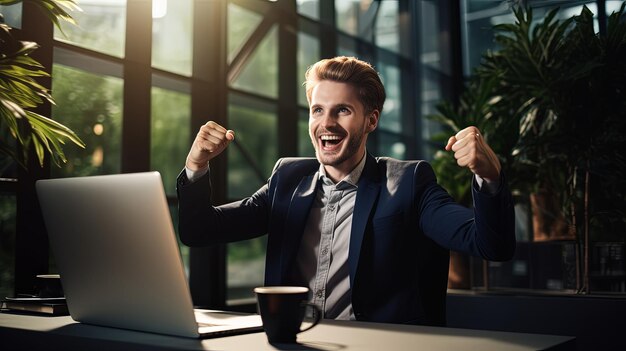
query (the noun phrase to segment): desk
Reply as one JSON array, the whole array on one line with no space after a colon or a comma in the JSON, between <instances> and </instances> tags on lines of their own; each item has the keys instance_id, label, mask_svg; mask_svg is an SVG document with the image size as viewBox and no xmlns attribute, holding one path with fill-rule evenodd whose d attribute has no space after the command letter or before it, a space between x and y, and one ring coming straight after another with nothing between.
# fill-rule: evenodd
<instances>
[{"instance_id":1,"label":"desk","mask_svg":"<svg viewBox=\"0 0 626 351\"><path fill-rule=\"evenodd\" d=\"M56 349L69 350L377 350L538 350L542 349L561 350L575 350L575 338L562 336L501 332L479 330L384 324L360 322L324 320L312 330L299 334L298 344L270 345L262 332L220 338L199 340L88 325L75 322L68 316L54 317L6 313L0 313L0 344L3 350L21 349L26 350L52 350Z\"/></svg>"}]
</instances>

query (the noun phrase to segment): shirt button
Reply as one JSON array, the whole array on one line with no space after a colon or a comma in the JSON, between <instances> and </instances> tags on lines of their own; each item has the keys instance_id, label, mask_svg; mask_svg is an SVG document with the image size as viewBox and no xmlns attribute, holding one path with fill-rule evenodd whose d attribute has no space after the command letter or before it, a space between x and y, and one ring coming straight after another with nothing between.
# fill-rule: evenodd
<instances>
[{"instance_id":1,"label":"shirt button","mask_svg":"<svg viewBox=\"0 0 626 351\"><path fill-rule=\"evenodd\" d=\"M319 289L318 291L317 289L316 295L318 298L322 298L323 296L323 289Z\"/></svg>"},{"instance_id":2,"label":"shirt button","mask_svg":"<svg viewBox=\"0 0 626 351\"><path fill-rule=\"evenodd\" d=\"M328 248L324 248L322 251L322 255L326 255L328 252Z\"/></svg>"}]
</instances>

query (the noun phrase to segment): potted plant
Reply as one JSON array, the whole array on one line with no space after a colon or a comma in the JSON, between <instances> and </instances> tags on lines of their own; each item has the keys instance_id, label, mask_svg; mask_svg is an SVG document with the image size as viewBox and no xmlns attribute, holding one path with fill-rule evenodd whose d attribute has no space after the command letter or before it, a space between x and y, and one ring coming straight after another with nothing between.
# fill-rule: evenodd
<instances>
[{"instance_id":1,"label":"potted plant","mask_svg":"<svg viewBox=\"0 0 626 351\"><path fill-rule=\"evenodd\" d=\"M31 110L44 102L55 103L48 89L37 82L37 78L48 76L40 63L30 56L39 47L37 43L33 42L17 40L11 33L12 28L0 18L0 136L0 153L7 155L25 169L31 148L35 151L39 164L43 166L44 158L46 153L50 154L53 162L58 165L66 160L63 150L63 145L68 141L84 148L83 142L73 131L61 124L45 116L36 113ZM32 3L42 10L55 25L60 28L60 19L74 23L67 10L80 10L74 0L0 0L0 5L13 5L24 1Z\"/></svg>"},{"instance_id":2,"label":"potted plant","mask_svg":"<svg viewBox=\"0 0 626 351\"><path fill-rule=\"evenodd\" d=\"M515 9L516 23L495 26L498 50L486 53L470 80L458 106L443 103L436 118L447 125L465 126L472 120L460 120L464 114L475 114L478 119L473 124L478 126L501 159L506 176L514 192L518 194L528 194L534 206L533 217L551 220L545 224L533 224L534 240L575 239L581 244L584 263L580 291L589 291L588 268L590 237L615 236L622 242L626 227L626 75L626 18L623 6L609 17L606 35L594 33L592 12L584 6L581 14L560 22L556 17L558 9L550 11L542 22L533 23L532 9Z\"/></svg>"}]
</instances>

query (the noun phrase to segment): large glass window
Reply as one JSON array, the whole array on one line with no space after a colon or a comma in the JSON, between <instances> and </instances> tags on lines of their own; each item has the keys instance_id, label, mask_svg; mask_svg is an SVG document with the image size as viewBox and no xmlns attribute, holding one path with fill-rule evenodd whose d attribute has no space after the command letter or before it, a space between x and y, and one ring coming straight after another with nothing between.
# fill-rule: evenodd
<instances>
[{"instance_id":1,"label":"large glass window","mask_svg":"<svg viewBox=\"0 0 626 351\"><path fill-rule=\"evenodd\" d=\"M235 142L228 147L226 168L213 170L226 197L218 201L236 200L250 195L265 183L279 154L289 156L314 156L308 133L308 112L303 83L305 69L323 56L341 55L354 56L372 63L380 73L388 94L379 127L367 148L374 155L401 158L417 157L430 160L441 146L432 139L441 125L424 117L436 113L436 106L442 99L454 94L454 85L460 85L462 77L451 68L450 52L463 49L457 69L467 76L480 61L482 53L493 47L493 24L514 22L509 1L464 0L458 3L427 0L295 0L295 8L270 1L246 0L213 1L195 0L165 0L137 1L132 8L145 20L130 23L151 23L152 31L144 33L153 44L138 55L141 62L128 62L125 56L126 40L136 40L136 36L126 34L127 0L82 0L78 3L84 11L72 13L79 26L63 24L63 33L57 29L49 44L55 46L51 90L56 101L51 116L73 129L87 143L84 150L68 144L64 149L69 162L61 168L51 167L51 177L121 173L137 162L143 168L161 171L171 208L173 221L177 223L174 189L175 178L182 166L200 118L223 118L236 135ZM485 263L477 259L472 266L473 287L497 287L572 291L572 261L577 259L571 241L533 242L529 226L531 215L523 204L516 205L519 246L515 260L504 263ZM227 245L227 255L222 257L227 263L227 297L232 300L252 298L251 286L263 284L266 238L262 238ZM0 156L0 289L10 286L16 226L15 205L19 197L12 182L18 175L15 163L5 156ZM595 287L602 291L624 293L623 264L623 238L612 237L596 241L590 249L590 266ZM594 1L527 1L535 10L536 18L541 18L550 8L561 6L560 18L576 15L585 4L594 12L603 8ZM225 22L211 21L211 34L193 30L208 27L194 22L194 7L200 3L204 11L219 11ZM214 69L204 69L202 78L193 76L192 61L194 49L199 57L208 57ZM0 7L6 22L18 28L21 24L21 6ZM456 29L448 23L450 6L460 6L461 40L450 34ZM208 99L227 116L191 116ZM147 94L149 101L123 101L127 87ZM138 76L151 82L124 81L125 69L138 69ZM297 101L286 101L281 83L297 89ZM135 134L142 135L138 150L124 150L122 143L128 144ZM279 7L285 16L295 16L296 29L274 15ZM283 144L279 130L295 130L297 137ZM602 1L608 14L618 9L623 1ZM282 65L295 64L297 77L284 77L295 73L279 66L279 54ZM207 39L205 44L211 47L208 53L193 45L204 45L193 36ZM296 34L297 45L291 40L280 40ZM182 245L183 258L187 258L188 248ZM222 276L222 272L212 272L208 277ZM214 84L226 88L215 92Z\"/></svg>"},{"instance_id":2,"label":"large glass window","mask_svg":"<svg viewBox=\"0 0 626 351\"><path fill-rule=\"evenodd\" d=\"M381 2L370 0L335 0L336 20L336 24L337 28L349 34L366 41L372 41L374 34L373 30L375 23L377 11L379 10L379 3Z\"/></svg>"},{"instance_id":3,"label":"large glass window","mask_svg":"<svg viewBox=\"0 0 626 351\"><path fill-rule=\"evenodd\" d=\"M233 199L240 199L249 196L265 184L277 159L277 120L274 106L259 100L249 98L236 94L231 94L229 108L229 127L235 131L236 139L228 149L228 198ZM228 300L231 301L253 297L252 287L264 284L265 248L267 238L264 236L260 238L228 244L227 274Z\"/></svg>"},{"instance_id":4,"label":"large glass window","mask_svg":"<svg viewBox=\"0 0 626 351\"><path fill-rule=\"evenodd\" d=\"M308 124L309 120L309 113L308 109L304 110L300 110L298 122L298 156L307 157L315 157L315 151L309 133L309 128Z\"/></svg>"},{"instance_id":5,"label":"large glass window","mask_svg":"<svg viewBox=\"0 0 626 351\"><path fill-rule=\"evenodd\" d=\"M305 73L309 66L320 60L320 46L319 35L313 35L300 31L298 34L298 68L296 86L295 88L298 92L298 101L299 105L304 106L308 105L304 86L303 85L305 78ZM305 24L301 23L301 27Z\"/></svg>"},{"instance_id":6,"label":"large glass window","mask_svg":"<svg viewBox=\"0 0 626 351\"><path fill-rule=\"evenodd\" d=\"M5 23L13 28L21 28L22 16L22 3L17 4L8 6L4 5L0 5L0 13L2 13L4 19L4 23Z\"/></svg>"},{"instance_id":7,"label":"large glass window","mask_svg":"<svg viewBox=\"0 0 626 351\"><path fill-rule=\"evenodd\" d=\"M263 19L263 16L257 13L231 3L228 3L228 18L227 47L228 53L227 60L230 64L234 58L241 50L243 46L250 38L250 37Z\"/></svg>"},{"instance_id":8,"label":"large glass window","mask_svg":"<svg viewBox=\"0 0 626 351\"><path fill-rule=\"evenodd\" d=\"M493 40L494 35L493 26L498 24L513 23L515 19L511 8L512 4L507 1L496 1L462 0L463 47L464 69L465 74L469 75L472 69L480 63L482 54L495 47ZM595 1L568 1L558 0L549 2L535 1L528 1L533 8L535 21L539 21L544 18L545 13L559 6L560 10L557 14L557 18L564 19L580 14L583 6L587 6L597 17L597 6ZM621 1L607 1L607 13L609 8L617 10ZM595 28L597 33L599 29L596 16Z\"/></svg>"},{"instance_id":9,"label":"large glass window","mask_svg":"<svg viewBox=\"0 0 626 351\"><path fill-rule=\"evenodd\" d=\"M65 151L68 161L62 168L52 167L52 174L59 177L66 176L83 176L101 174L112 174L119 173L121 168L122 99L123 85L123 80L118 78L90 72L56 63L53 68L53 96L58 103L53 108L52 117L67 126L77 133L87 146L83 149L76 147L65 147Z\"/></svg>"},{"instance_id":10,"label":"large glass window","mask_svg":"<svg viewBox=\"0 0 626 351\"><path fill-rule=\"evenodd\" d=\"M419 62L421 99L421 103L419 107L422 116L428 116L436 113L436 107L443 97L442 92L445 78L442 60L442 54L445 50L442 46L442 42L437 35L432 35L439 31L440 25L439 21L440 11L437 3L430 1L422 1L419 6L420 16L419 30L420 52ZM440 126L436 123L427 118L422 118L419 124L421 125L421 136L423 140L427 141L431 140L434 134L440 130ZM439 145L435 146L427 144L424 147L424 152L423 157L427 158L440 149Z\"/></svg>"},{"instance_id":11,"label":"large glass window","mask_svg":"<svg viewBox=\"0 0 626 351\"><path fill-rule=\"evenodd\" d=\"M297 10L298 14L309 17L315 19L319 19L319 0L297 0Z\"/></svg>"},{"instance_id":12,"label":"large glass window","mask_svg":"<svg viewBox=\"0 0 626 351\"><path fill-rule=\"evenodd\" d=\"M191 99L189 93L153 86L151 110L152 114L151 127L151 155L150 159L151 169L160 172L167 196L176 196L176 178L182 168L190 146L190 109ZM178 83L183 88L187 88L185 83Z\"/></svg>"},{"instance_id":13,"label":"large glass window","mask_svg":"<svg viewBox=\"0 0 626 351\"><path fill-rule=\"evenodd\" d=\"M192 27L193 23L192 18L192 11L193 7L192 0L153 0L153 21L152 28L153 32L152 45L152 65L157 68L184 75L191 76L191 70L192 42L193 38Z\"/></svg>"},{"instance_id":14,"label":"large glass window","mask_svg":"<svg viewBox=\"0 0 626 351\"><path fill-rule=\"evenodd\" d=\"M379 147L378 147L380 155L383 155L399 159L406 159L407 147L405 142L402 137L394 133L385 132L381 130L378 135L379 139Z\"/></svg>"},{"instance_id":15,"label":"large glass window","mask_svg":"<svg viewBox=\"0 0 626 351\"><path fill-rule=\"evenodd\" d=\"M402 110L401 101L401 77L399 64L398 60L394 60L390 58L389 61L380 61L376 68L381 76L387 96L379 122L379 127L385 130L397 133L401 133L402 129L401 110Z\"/></svg>"},{"instance_id":16,"label":"large glass window","mask_svg":"<svg viewBox=\"0 0 626 351\"><path fill-rule=\"evenodd\" d=\"M540 193L516 194L516 224L517 249L514 258L508 262L487 262L477 259L472 259L473 282L474 287L488 286L492 288L509 289L526 289L565 292L570 293L584 291L607 293L626 293L624 234L608 231L592 234L588 245L582 238L581 223L576 236L576 223L553 214L562 212L558 209L552 211L549 206L550 198L546 199ZM468 76L480 63L486 50L498 50L494 43L493 25L516 22L509 2L488 2L476 0L464 0L462 4L462 14L464 73ZM528 1L533 9L533 24L543 21L548 12L558 7L556 19L563 20L580 14L585 5L594 15L594 29L596 33L600 32L600 25L597 14L598 6L595 1ZM552 230L559 225L565 227L569 225L567 237L551 238L540 233L542 229ZM604 3L608 14L619 9L624 1L608 1ZM548 218L551 223L544 227L538 223ZM588 286L585 282L585 272L588 268ZM592 229L597 218L590 221Z\"/></svg>"},{"instance_id":17,"label":"large glass window","mask_svg":"<svg viewBox=\"0 0 626 351\"><path fill-rule=\"evenodd\" d=\"M236 137L233 145L228 148L228 198L235 199L246 197L252 194L266 182L277 159L277 119L274 107L261 101L255 101L240 95L232 94L230 98L229 113L229 128L235 131Z\"/></svg>"},{"instance_id":18,"label":"large glass window","mask_svg":"<svg viewBox=\"0 0 626 351\"><path fill-rule=\"evenodd\" d=\"M78 24L77 26L67 23L62 22L62 31L55 27L55 38L70 43L89 49L118 57L124 57L126 22L126 4L127 0L80 0L79 5L83 11L82 12L74 11L71 14Z\"/></svg>"},{"instance_id":19,"label":"large glass window","mask_svg":"<svg viewBox=\"0 0 626 351\"><path fill-rule=\"evenodd\" d=\"M241 72L232 83L232 87L244 91L265 96L272 98L276 98L278 94L278 36L277 27L275 24L263 38L256 49L248 60Z\"/></svg>"},{"instance_id":20,"label":"large glass window","mask_svg":"<svg viewBox=\"0 0 626 351\"><path fill-rule=\"evenodd\" d=\"M338 55L352 57L360 57L358 50L357 45L357 40L354 38L346 35L340 34L338 37L338 47L337 49Z\"/></svg>"},{"instance_id":21,"label":"large glass window","mask_svg":"<svg viewBox=\"0 0 626 351\"><path fill-rule=\"evenodd\" d=\"M241 93L231 92L229 96L228 119L228 126L235 131L236 139L228 149L227 195L229 199L240 199L249 196L265 184L278 157L278 124L277 107L272 101L278 98L278 82L279 78L278 55L279 42L278 37L279 25L270 23L251 6L246 8L230 3L228 7L228 32L227 36L228 60L230 64L229 81L230 87ZM227 299L231 304L239 300L253 297L252 287L263 284L266 237L229 244L227 258Z\"/></svg>"},{"instance_id":22,"label":"large glass window","mask_svg":"<svg viewBox=\"0 0 626 351\"><path fill-rule=\"evenodd\" d=\"M396 53L400 53L399 6L399 1L381 1L378 11L375 24L375 36L376 44L379 48L383 48Z\"/></svg>"}]
</instances>

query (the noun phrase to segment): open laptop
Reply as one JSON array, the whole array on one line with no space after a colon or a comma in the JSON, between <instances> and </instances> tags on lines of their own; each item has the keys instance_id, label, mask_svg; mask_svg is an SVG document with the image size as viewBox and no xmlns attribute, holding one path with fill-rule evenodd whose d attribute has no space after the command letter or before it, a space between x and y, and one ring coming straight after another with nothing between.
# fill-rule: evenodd
<instances>
[{"instance_id":1,"label":"open laptop","mask_svg":"<svg viewBox=\"0 0 626 351\"><path fill-rule=\"evenodd\" d=\"M158 172L139 173L41 180L37 181L36 186L52 250L61 279L71 317L77 322L188 337L214 337L263 330L260 316L218 311L194 310L160 175Z\"/></svg>"}]
</instances>

